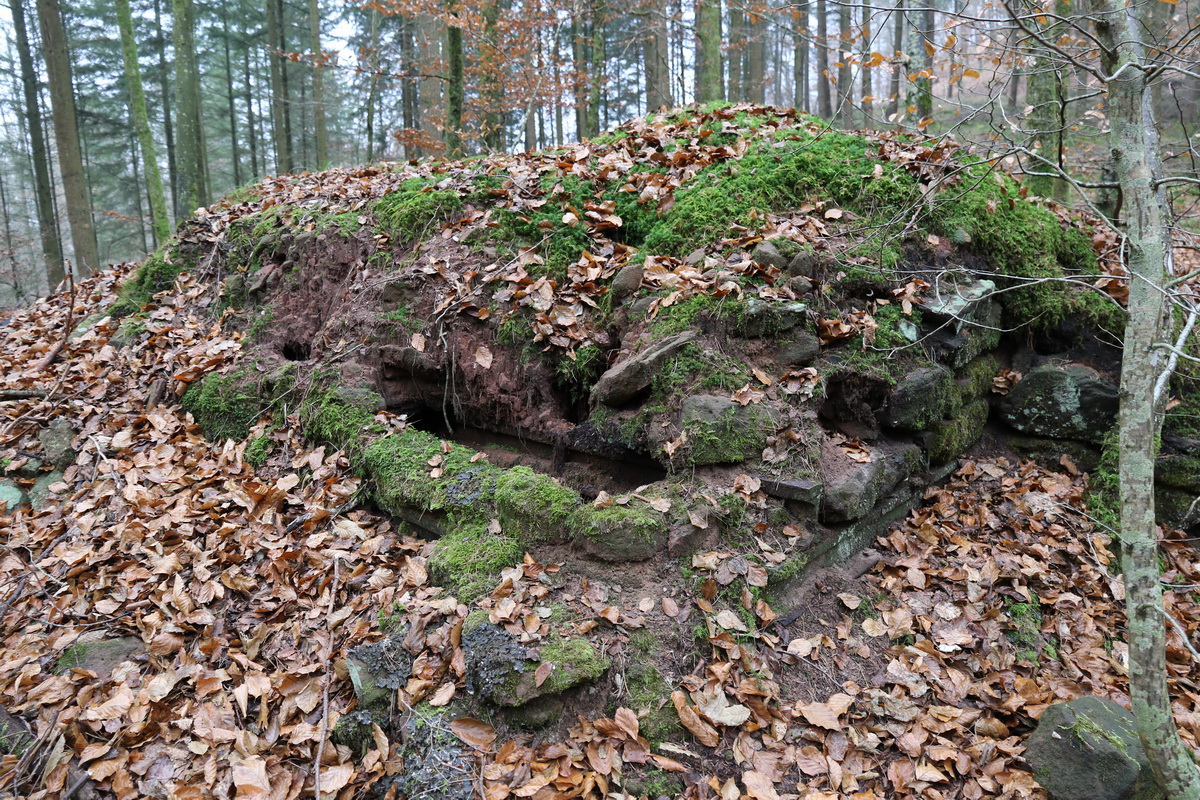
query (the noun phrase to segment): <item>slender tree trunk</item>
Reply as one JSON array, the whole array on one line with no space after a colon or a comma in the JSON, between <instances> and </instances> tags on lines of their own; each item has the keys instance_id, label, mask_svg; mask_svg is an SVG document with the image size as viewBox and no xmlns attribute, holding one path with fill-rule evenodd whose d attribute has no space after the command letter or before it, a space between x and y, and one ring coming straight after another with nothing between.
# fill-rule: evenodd
<instances>
[{"instance_id":1,"label":"slender tree trunk","mask_svg":"<svg viewBox=\"0 0 1200 800\"><path fill-rule=\"evenodd\" d=\"M9 0L12 14L21 73L21 81L29 135L39 232L48 290L52 291L65 277L62 250L54 208L48 156L37 89L37 77L35 73L29 44L25 19L24 0Z\"/></svg>"},{"instance_id":2,"label":"slender tree trunk","mask_svg":"<svg viewBox=\"0 0 1200 800\"><path fill-rule=\"evenodd\" d=\"M1118 421L1119 456L1120 537L1125 549L1124 574L1128 631L1130 693L1138 733L1160 786L1170 800L1194 800L1200 796L1200 774L1194 757L1180 737L1174 720L1168 686L1165 647L1166 622L1158 560L1158 532L1154 499L1154 470L1164 399L1155 392L1166 358L1160 346L1167 316L1165 287L1171 255L1165 194L1159 183L1161 173L1158 136L1141 35L1143 21L1136 18L1138 11L1119 0L1091 0L1096 35L1102 49L1102 68L1108 79L1109 146L1124 199L1129 280L1128 320L1125 332Z\"/></svg>"},{"instance_id":3,"label":"slender tree trunk","mask_svg":"<svg viewBox=\"0 0 1200 800\"><path fill-rule=\"evenodd\" d=\"M268 51L272 101L272 128L274 137L276 171L281 174L286 174L294 171L290 139L289 103L283 55L282 24L282 3L275 0L267 0L266 4Z\"/></svg>"},{"instance_id":4,"label":"slender tree trunk","mask_svg":"<svg viewBox=\"0 0 1200 800\"><path fill-rule=\"evenodd\" d=\"M936 50L933 40L934 12L932 8L927 6L919 14L919 29L913 31L910 62L917 79L912 83L908 106L915 106L918 124L927 124L933 118L933 96L932 85L934 65L934 54Z\"/></svg>"},{"instance_id":5,"label":"slender tree trunk","mask_svg":"<svg viewBox=\"0 0 1200 800\"><path fill-rule=\"evenodd\" d=\"M194 47L194 8L191 0L173 0L173 28L179 144L178 166L180 181L180 190L176 212L179 219L187 218L196 208L208 205L208 199L199 78Z\"/></svg>"},{"instance_id":6,"label":"slender tree trunk","mask_svg":"<svg viewBox=\"0 0 1200 800\"><path fill-rule=\"evenodd\" d=\"M728 72L725 98L732 102L737 102L745 99L746 18L741 5L741 0L734 0L729 4L727 33L728 47L725 55Z\"/></svg>"},{"instance_id":7,"label":"slender tree trunk","mask_svg":"<svg viewBox=\"0 0 1200 800\"><path fill-rule=\"evenodd\" d=\"M169 70L166 57L166 39L161 22L161 0L154 0L154 16L156 36L156 50L158 59L160 100L163 112L164 134L167 151L168 175L171 200L169 207L174 207L179 196L176 154L171 96L169 81Z\"/></svg>"},{"instance_id":8,"label":"slender tree trunk","mask_svg":"<svg viewBox=\"0 0 1200 800\"><path fill-rule=\"evenodd\" d=\"M165 197L157 160L156 149L149 124L135 41L129 0L114 0L119 32L121 40L125 74L130 94L130 111L141 153L155 242L162 242L171 236ZM235 148L235 164L237 159Z\"/></svg>"},{"instance_id":9,"label":"slender tree trunk","mask_svg":"<svg viewBox=\"0 0 1200 800\"><path fill-rule=\"evenodd\" d=\"M254 97L252 83L250 63L250 48L247 42L243 41L243 67L244 101L246 108L247 125L251 164L252 179L256 179L262 174L259 169L257 127L253 101Z\"/></svg>"},{"instance_id":10,"label":"slender tree trunk","mask_svg":"<svg viewBox=\"0 0 1200 800\"><path fill-rule=\"evenodd\" d=\"M453 158L459 157L463 154L462 139L463 106L465 90L464 79L464 61L462 29L455 25L447 25L447 47L449 78L447 88L447 109L446 142L448 155Z\"/></svg>"},{"instance_id":11,"label":"slender tree trunk","mask_svg":"<svg viewBox=\"0 0 1200 800\"><path fill-rule=\"evenodd\" d=\"M853 89L853 76L851 58L849 54L853 49L853 39L851 9L848 4L843 3L838 6L839 30L839 46L836 54L839 67L837 83L838 103L838 118L842 127L848 129L854 127Z\"/></svg>"},{"instance_id":12,"label":"slender tree trunk","mask_svg":"<svg viewBox=\"0 0 1200 800\"><path fill-rule=\"evenodd\" d=\"M329 164L327 127L325 109L325 97L323 81L324 75L324 59L320 35L321 13L319 0L309 0L309 28L310 44L314 59L312 76L313 108L313 122L315 141L315 160L317 169L322 170L327 168Z\"/></svg>"},{"instance_id":13,"label":"slender tree trunk","mask_svg":"<svg viewBox=\"0 0 1200 800\"><path fill-rule=\"evenodd\" d=\"M724 100L721 47L722 41L720 0L696 0L696 35L697 39L696 72L696 97L698 102L705 103Z\"/></svg>"},{"instance_id":14,"label":"slender tree trunk","mask_svg":"<svg viewBox=\"0 0 1200 800\"><path fill-rule=\"evenodd\" d=\"M646 103L648 113L661 108L670 108L674 106L670 78L668 33L666 28L665 11L661 0L652 0L646 13L644 26L645 34L643 52L646 70Z\"/></svg>"},{"instance_id":15,"label":"slender tree trunk","mask_svg":"<svg viewBox=\"0 0 1200 800\"><path fill-rule=\"evenodd\" d=\"M794 22L795 27L792 33L793 65L793 87L794 91L793 104L797 111L806 110L809 102L807 80L808 43L804 33L804 27L798 17Z\"/></svg>"},{"instance_id":16,"label":"slender tree trunk","mask_svg":"<svg viewBox=\"0 0 1200 800\"><path fill-rule=\"evenodd\" d=\"M371 7L367 12L369 16L368 50L368 67L369 71L368 90L366 105L366 137L367 141L366 160L369 164L375 160L374 143L374 134L376 110L378 99L379 76L380 68L378 55L379 41L379 11ZM405 62L406 69L413 62L408 58ZM412 84L410 79L405 86Z\"/></svg>"},{"instance_id":17,"label":"slender tree trunk","mask_svg":"<svg viewBox=\"0 0 1200 800\"><path fill-rule=\"evenodd\" d=\"M410 130L418 130L420 123L416 79L410 73L416 69L415 54L415 41L417 33L416 17L404 17L401 34L401 48L402 74L406 75L401 86L401 99L403 114L403 126ZM405 144L404 155L409 158L420 158L420 148ZM371 85L372 92L377 92L377 81ZM377 101L377 96L370 98L372 102ZM370 13L377 14L372 8Z\"/></svg>"},{"instance_id":18,"label":"slender tree trunk","mask_svg":"<svg viewBox=\"0 0 1200 800\"><path fill-rule=\"evenodd\" d=\"M492 152L501 152L505 150L506 143L503 71L500 49L498 24L500 13L499 0L490 0L483 9L484 27L484 38L480 48L479 60L483 75L485 111L484 130L484 143Z\"/></svg>"},{"instance_id":19,"label":"slender tree trunk","mask_svg":"<svg viewBox=\"0 0 1200 800\"><path fill-rule=\"evenodd\" d=\"M766 74L766 54L768 30L766 17L763 13L751 12L748 17L748 37L743 74L743 95L754 103L765 104Z\"/></svg>"},{"instance_id":20,"label":"slender tree trunk","mask_svg":"<svg viewBox=\"0 0 1200 800\"><path fill-rule=\"evenodd\" d=\"M232 162L235 186L242 186L241 169L241 157L237 131L237 118L233 86L232 64L230 50L230 38L227 15L222 15L222 34L227 102L229 118L229 128Z\"/></svg>"},{"instance_id":21,"label":"slender tree trunk","mask_svg":"<svg viewBox=\"0 0 1200 800\"><path fill-rule=\"evenodd\" d=\"M586 51L584 44L584 33L583 16L577 1L573 14L571 28L572 56L574 71L572 83L575 117L575 132L576 138L581 139L586 136L587 124L587 111L586 78L587 74Z\"/></svg>"},{"instance_id":22,"label":"slender tree trunk","mask_svg":"<svg viewBox=\"0 0 1200 800\"><path fill-rule=\"evenodd\" d=\"M604 83L606 79L607 56L606 51L606 23L607 9L606 0L591 0L591 22L592 32L590 52L590 62L591 70L587 112L587 136L597 136L601 128L601 111Z\"/></svg>"},{"instance_id":23,"label":"slender tree trunk","mask_svg":"<svg viewBox=\"0 0 1200 800\"><path fill-rule=\"evenodd\" d=\"M901 89L901 76L907 72L906 57L906 52L904 47L905 19L906 14L904 0L897 0L894 12L893 23L893 56L890 60L892 65L890 96L887 111L889 122L896 119L899 109Z\"/></svg>"},{"instance_id":24,"label":"slender tree trunk","mask_svg":"<svg viewBox=\"0 0 1200 800\"><path fill-rule=\"evenodd\" d=\"M823 119L831 120L833 116L833 107L830 88L831 79L828 56L829 51L828 42L828 18L826 0L817 0L816 6L817 20L817 42L816 46L817 64L817 75L818 113Z\"/></svg>"},{"instance_id":25,"label":"slender tree trunk","mask_svg":"<svg viewBox=\"0 0 1200 800\"><path fill-rule=\"evenodd\" d=\"M862 95L861 102L864 119L863 123L864 127L869 129L873 127L873 107L874 99L873 76L873 67L867 66L874 61L872 50L872 39L869 28L871 10L865 6L862 10L861 25L859 32L862 42L860 63Z\"/></svg>"},{"instance_id":26,"label":"slender tree trunk","mask_svg":"<svg viewBox=\"0 0 1200 800\"><path fill-rule=\"evenodd\" d=\"M69 59L67 53L66 36L58 0L38 0L37 5L50 90L57 150L77 273L86 275L97 269L100 265L88 184L83 163Z\"/></svg>"},{"instance_id":27,"label":"slender tree trunk","mask_svg":"<svg viewBox=\"0 0 1200 800\"><path fill-rule=\"evenodd\" d=\"M151 252L146 234L146 221L142 193L145 187L141 178L138 155L139 149L136 133L136 128L131 115L129 144L130 160L132 167L135 190L137 228L141 240L142 252L147 253Z\"/></svg>"}]
</instances>

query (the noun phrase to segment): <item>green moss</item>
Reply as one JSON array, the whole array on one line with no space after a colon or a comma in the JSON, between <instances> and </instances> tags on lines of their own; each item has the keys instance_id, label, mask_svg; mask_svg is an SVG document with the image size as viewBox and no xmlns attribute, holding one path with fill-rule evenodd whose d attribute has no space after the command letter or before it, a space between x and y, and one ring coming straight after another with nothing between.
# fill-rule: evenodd
<instances>
[{"instance_id":1,"label":"green moss","mask_svg":"<svg viewBox=\"0 0 1200 800\"><path fill-rule=\"evenodd\" d=\"M1043 653L1045 645L1041 632L1043 617L1040 603L1035 595L1031 595L1031 602L1026 603L1016 602L1008 604L1007 612L1013 626L1007 633L1008 638L1018 650L1019 658L1035 664L1039 663L1040 657Z\"/></svg>"},{"instance_id":2,"label":"green moss","mask_svg":"<svg viewBox=\"0 0 1200 800\"><path fill-rule=\"evenodd\" d=\"M484 522L473 522L456 525L440 539L428 563L429 575L436 585L443 586L463 603L471 604L494 589L502 570L521 563L526 549L518 539L502 534L490 534Z\"/></svg>"},{"instance_id":3,"label":"green moss","mask_svg":"<svg viewBox=\"0 0 1200 800\"><path fill-rule=\"evenodd\" d=\"M630 694L629 700L632 710L639 715L639 732L656 748L664 742L683 740L683 731L674 708L670 701L672 688L652 661L640 657L628 666L625 673L626 684Z\"/></svg>"},{"instance_id":4,"label":"green moss","mask_svg":"<svg viewBox=\"0 0 1200 800\"><path fill-rule=\"evenodd\" d=\"M577 536L585 539L589 550L603 558L613 561L631 561L642 560L657 553L666 540L667 528L664 515L645 504L639 502L599 509L590 504L582 506L576 514L572 526Z\"/></svg>"},{"instance_id":5,"label":"green moss","mask_svg":"<svg viewBox=\"0 0 1200 800\"><path fill-rule=\"evenodd\" d=\"M257 468L264 465L274 448L274 446L269 436L264 435L253 438L247 445L244 452L244 457L246 462Z\"/></svg>"},{"instance_id":6,"label":"green moss","mask_svg":"<svg viewBox=\"0 0 1200 800\"><path fill-rule=\"evenodd\" d=\"M122 285L118 293L118 300L109 313L114 317L121 317L138 312L141 308L150 302L155 294L170 289L179 275L193 268L193 262L182 255L177 241L172 239L161 246L143 262L134 275Z\"/></svg>"},{"instance_id":7,"label":"green moss","mask_svg":"<svg viewBox=\"0 0 1200 800\"><path fill-rule=\"evenodd\" d=\"M301 409L301 424L306 436L311 440L350 450L360 450L370 432L383 431L374 422L375 413L382 404L382 397L368 389L335 386L318 395L307 397Z\"/></svg>"},{"instance_id":8,"label":"green moss","mask_svg":"<svg viewBox=\"0 0 1200 800\"><path fill-rule=\"evenodd\" d=\"M400 333L410 333L419 331L424 328L425 322L414 317L408 307L401 306L393 310L381 313L379 319L393 324Z\"/></svg>"},{"instance_id":9,"label":"green moss","mask_svg":"<svg viewBox=\"0 0 1200 800\"><path fill-rule=\"evenodd\" d=\"M930 428L925 444L931 463L938 464L945 463L962 454L979 440L987 421L989 409L986 400L977 400L958 409L952 418L933 424Z\"/></svg>"},{"instance_id":10,"label":"green moss","mask_svg":"<svg viewBox=\"0 0 1200 800\"><path fill-rule=\"evenodd\" d=\"M1120 527L1120 513L1118 484L1119 472L1119 456L1117 436L1116 432L1110 432L1102 444L1099 466L1089 476L1087 496L1088 513L1098 528L1108 533L1116 533Z\"/></svg>"},{"instance_id":11,"label":"green moss","mask_svg":"<svg viewBox=\"0 0 1200 800\"><path fill-rule=\"evenodd\" d=\"M542 647L539 654L542 662L556 665L541 688L541 694L550 695L557 694L582 682L598 678L611 666L611 659L597 652L591 642L582 637L571 637L552 640Z\"/></svg>"},{"instance_id":12,"label":"green moss","mask_svg":"<svg viewBox=\"0 0 1200 800\"><path fill-rule=\"evenodd\" d=\"M228 439L240 440L246 437L251 426L263 413L264 407L257 390L259 385L245 372L226 375L212 373L206 376L198 383L191 385L183 397L181 405L203 429L208 438L217 441Z\"/></svg>"},{"instance_id":13,"label":"green moss","mask_svg":"<svg viewBox=\"0 0 1200 800\"><path fill-rule=\"evenodd\" d=\"M687 436L686 462L695 465L734 463L756 458L761 454L768 436L774 432L775 421L767 409L760 405L731 407L718 418L690 417L686 406L681 428Z\"/></svg>"},{"instance_id":14,"label":"green moss","mask_svg":"<svg viewBox=\"0 0 1200 800\"><path fill-rule=\"evenodd\" d=\"M247 340L254 342L262 335L273 320L274 316L273 308L268 307L259 310L255 316L253 321L247 329L246 336Z\"/></svg>"},{"instance_id":15,"label":"green moss","mask_svg":"<svg viewBox=\"0 0 1200 800\"><path fill-rule=\"evenodd\" d=\"M688 390L718 389L727 392L734 391L752 380L752 374L744 363L718 352L706 350L695 344L687 344L674 356L665 363L652 380L652 398L663 401L696 393Z\"/></svg>"},{"instance_id":16,"label":"green moss","mask_svg":"<svg viewBox=\"0 0 1200 800\"><path fill-rule=\"evenodd\" d=\"M403 244L423 237L433 231L433 226L462 207L462 202L456 193L437 189L433 181L422 178L414 178L404 181L396 188L386 194L376 202L374 209L380 228L389 234L394 242Z\"/></svg>"},{"instance_id":17,"label":"green moss","mask_svg":"<svg viewBox=\"0 0 1200 800\"><path fill-rule=\"evenodd\" d=\"M560 357L555 367L556 383L576 402L586 399L593 385L608 366L599 348L593 345L585 345L574 352L574 358L565 355Z\"/></svg>"},{"instance_id":18,"label":"green moss","mask_svg":"<svg viewBox=\"0 0 1200 800\"><path fill-rule=\"evenodd\" d=\"M569 537L574 516L581 507L582 500L577 492L560 484L552 478L522 465L501 472L496 480L495 498L501 524L504 529L519 534L525 541L563 541Z\"/></svg>"},{"instance_id":19,"label":"green moss","mask_svg":"<svg viewBox=\"0 0 1200 800\"><path fill-rule=\"evenodd\" d=\"M390 514L415 509L429 511L451 511L463 519L483 517L493 503L497 469L485 462L472 463L473 451L457 445L448 445L448 452L443 452L442 441L433 435L411 428L376 439L364 448L362 463L375 482L374 497L381 507ZM436 467L429 462L436 459Z\"/></svg>"}]
</instances>

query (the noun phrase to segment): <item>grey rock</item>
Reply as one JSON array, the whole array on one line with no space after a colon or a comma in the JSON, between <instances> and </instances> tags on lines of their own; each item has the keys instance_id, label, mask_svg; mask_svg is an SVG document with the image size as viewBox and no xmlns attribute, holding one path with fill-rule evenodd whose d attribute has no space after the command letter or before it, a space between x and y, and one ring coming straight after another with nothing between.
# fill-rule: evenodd
<instances>
[{"instance_id":1,"label":"grey rock","mask_svg":"<svg viewBox=\"0 0 1200 800\"><path fill-rule=\"evenodd\" d=\"M1054 800L1159 800L1165 796L1157 786L1148 760L1138 737L1131 712L1109 700L1088 696L1070 702L1050 705L1043 713L1036 729L1026 740L1025 758L1033 768L1035 778Z\"/></svg>"},{"instance_id":2,"label":"grey rock","mask_svg":"<svg viewBox=\"0 0 1200 800\"><path fill-rule=\"evenodd\" d=\"M1098 447L1074 440L1045 438L1014 434L1005 438L1005 443L1024 459L1029 459L1049 468L1060 469L1062 455L1067 455L1081 471L1092 472L1099 467L1101 452Z\"/></svg>"},{"instance_id":3,"label":"grey rock","mask_svg":"<svg viewBox=\"0 0 1200 800\"><path fill-rule=\"evenodd\" d=\"M643 318L648 314L651 307L658 298L654 297L642 297L633 301L628 308L628 312L630 319L639 319Z\"/></svg>"},{"instance_id":4,"label":"grey rock","mask_svg":"<svg viewBox=\"0 0 1200 800\"><path fill-rule=\"evenodd\" d=\"M611 282L610 289L614 300L618 302L634 294L639 290L644 272L644 264L640 262L632 262L627 264L618 271Z\"/></svg>"},{"instance_id":5,"label":"grey rock","mask_svg":"<svg viewBox=\"0 0 1200 800\"><path fill-rule=\"evenodd\" d=\"M647 388L662 365L685 345L694 340L696 335L694 331L684 331L651 344L639 353L630 356L612 367L601 376L593 389L593 395L599 401L610 406L620 406L630 401L640 392Z\"/></svg>"},{"instance_id":6,"label":"grey rock","mask_svg":"<svg viewBox=\"0 0 1200 800\"><path fill-rule=\"evenodd\" d=\"M344 661L360 708L385 712L391 707L393 693L408 681L414 657L403 645L410 629L407 625L396 632L378 641L361 645L353 649Z\"/></svg>"},{"instance_id":7,"label":"grey rock","mask_svg":"<svg viewBox=\"0 0 1200 800\"><path fill-rule=\"evenodd\" d=\"M0 507L4 507L5 511L0 513L6 513L11 514L16 512L20 507L28 502L28 497L24 491L18 484L11 480L0 481Z\"/></svg>"},{"instance_id":8,"label":"grey rock","mask_svg":"<svg viewBox=\"0 0 1200 800\"><path fill-rule=\"evenodd\" d=\"M60 418L53 421L49 427L38 433L38 438L42 445L46 460L59 469L65 469L74 462L76 454L72 446L75 431L67 420Z\"/></svg>"},{"instance_id":9,"label":"grey rock","mask_svg":"<svg viewBox=\"0 0 1200 800\"><path fill-rule=\"evenodd\" d=\"M433 357L410 346L390 345L384 345L379 348L379 354L386 377L408 377L412 376L430 378L438 376L441 372L436 361Z\"/></svg>"},{"instance_id":10,"label":"grey rock","mask_svg":"<svg viewBox=\"0 0 1200 800\"><path fill-rule=\"evenodd\" d=\"M144 649L142 639L135 637L120 637L115 639L86 641L78 641L67 648L58 658L55 665L59 673L72 669L79 669L94 672L99 680L106 680L117 665L131 660Z\"/></svg>"},{"instance_id":11,"label":"grey rock","mask_svg":"<svg viewBox=\"0 0 1200 800\"><path fill-rule=\"evenodd\" d=\"M421 287L421 277L417 275L407 274L388 281L383 287L381 300L384 304L390 306L400 305L408 302Z\"/></svg>"},{"instance_id":12,"label":"grey rock","mask_svg":"<svg viewBox=\"0 0 1200 800\"><path fill-rule=\"evenodd\" d=\"M770 496L782 499L796 501L818 506L823 496L824 488L821 482L809 479L778 480L759 476L762 490Z\"/></svg>"},{"instance_id":13,"label":"grey rock","mask_svg":"<svg viewBox=\"0 0 1200 800\"><path fill-rule=\"evenodd\" d=\"M669 529L665 515L644 506L615 505L605 509L596 509L590 505L582 507L576 517L576 540L589 555L613 563L642 561L657 555L668 545Z\"/></svg>"},{"instance_id":14,"label":"grey rock","mask_svg":"<svg viewBox=\"0 0 1200 800\"><path fill-rule=\"evenodd\" d=\"M809 364L820 355L820 344L816 335L806 330L800 330L795 332L793 341L780 347L775 356L775 360L782 365L793 366L804 366Z\"/></svg>"},{"instance_id":15,"label":"grey rock","mask_svg":"<svg viewBox=\"0 0 1200 800\"><path fill-rule=\"evenodd\" d=\"M600 677L610 664L610 660L596 652L594 645L583 637L558 638L543 643L540 655L524 648L508 633L487 621L472 626L464 625L461 641L467 675L467 690L497 705L510 708L520 707L536 699L553 695ZM552 659L553 667L549 677L539 686L536 679L536 670L542 658Z\"/></svg>"},{"instance_id":16,"label":"grey rock","mask_svg":"<svg viewBox=\"0 0 1200 800\"><path fill-rule=\"evenodd\" d=\"M791 330L803 324L807 316L807 307L805 303L795 302L766 301L759 298L750 298L745 302L731 327L735 334L743 337L754 338L776 334Z\"/></svg>"},{"instance_id":17,"label":"grey rock","mask_svg":"<svg viewBox=\"0 0 1200 800\"><path fill-rule=\"evenodd\" d=\"M683 431L687 433L690 463L697 465L734 463L759 457L766 444L766 439L774 432L776 423L775 410L763 404L740 405L727 397L711 395L695 395L684 400L681 421Z\"/></svg>"},{"instance_id":18,"label":"grey rock","mask_svg":"<svg viewBox=\"0 0 1200 800\"><path fill-rule=\"evenodd\" d=\"M814 283L810 278L803 276L796 276L789 279L785 285L790 289L798 296L803 296L812 292L814 288Z\"/></svg>"},{"instance_id":19,"label":"grey rock","mask_svg":"<svg viewBox=\"0 0 1200 800\"><path fill-rule=\"evenodd\" d=\"M920 448L911 444L873 447L873 461L862 463L852 461L837 445L827 444L822 453L820 466L824 485L824 500L820 511L824 522L842 522L860 519L868 515L874 507L902 482L925 469L926 461Z\"/></svg>"},{"instance_id":20,"label":"grey rock","mask_svg":"<svg viewBox=\"0 0 1200 800\"><path fill-rule=\"evenodd\" d=\"M767 240L759 243L752 252L751 256L756 263L775 267L782 270L788 266L788 259L785 258L773 242Z\"/></svg>"},{"instance_id":21,"label":"grey rock","mask_svg":"<svg viewBox=\"0 0 1200 800\"><path fill-rule=\"evenodd\" d=\"M924 298L921 315L930 322L939 325L945 324L957 332L970 322L977 320L979 310L982 304L989 302L996 289L995 282L985 279L978 279L962 276L949 275L937 281Z\"/></svg>"},{"instance_id":22,"label":"grey rock","mask_svg":"<svg viewBox=\"0 0 1200 800\"><path fill-rule=\"evenodd\" d=\"M815 277L821 264L821 259L815 250L810 246L805 246L788 262L786 270L790 275L804 277L811 279Z\"/></svg>"},{"instance_id":23,"label":"grey rock","mask_svg":"<svg viewBox=\"0 0 1200 800\"><path fill-rule=\"evenodd\" d=\"M410 798L436 798L440 800L473 800L478 796L474 786L479 768L471 751L455 735L449 726L454 717L447 709L420 706L407 716L397 738L403 743L399 752L404 762L404 769L400 774L384 778L374 786L380 797L387 795Z\"/></svg>"},{"instance_id":24,"label":"grey rock","mask_svg":"<svg viewBox=\"0 0 1200 800\"><path fill-rule=\"evenodd\" d=\"M908 431L919 431L927 429L936 421L941 419L953 400L953 379L949 370L940 366L915 369L901 378L889 394L887 405L881 419L885 426Z\"/></svg>"},{"instance_id":25,"label":"grey rock","mask_svg":"<svg viewBox=\"0 0 1200 800\"><path fill-rule=\"evenodd\" d=\"M937 322L935 316L923 316L923 323L929 335L926 341L930 353L940 362L956 370L961 369L983 354L995 349L1000 344L1002 313L999 304L988 298L974 306L969 317L945 322Z\"/></svg>"},{"instance_id":26,"label":"grey rock","mask_svg":"<svg viewBox=\"0 0 1200 800\"><path fill-rule=\"evenodd\" d=\"M51 485L63 480L64 473L57 469L49 473L43 475L35 481L29 492L29 500L33 510L39 511L46 506L52 496Z\"/></svg>"},{"instance_id":27,"label":"grey rock","mask_svg":"<svg viewBox=\"0 0 1200 800\"><path fill-rule=\"evenodd\" d=\"M1010 425L1023 433L1035 436L1076 439L1100 443L1115 423L1118 406L1118 390L1100 378L1092 371L1079 365L1063 367L1048 366L1040 367L1027 374L1009 393L1000 404L1001 417Z\"/></svg>"}]
</instances>

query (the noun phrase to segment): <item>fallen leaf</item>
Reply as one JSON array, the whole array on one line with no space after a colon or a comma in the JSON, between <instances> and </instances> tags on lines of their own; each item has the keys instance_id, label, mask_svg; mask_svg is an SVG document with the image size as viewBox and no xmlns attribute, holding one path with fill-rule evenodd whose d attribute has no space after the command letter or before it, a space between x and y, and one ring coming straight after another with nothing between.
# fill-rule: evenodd
<instances>
[{"instance_id":1,"label":"fallen leaf","mask_svg":"<svg viewBox=\"0 0 1200 800\"><path fill-rule=\"evenodd\" d=\"M451 721L450 726L451 730L461 741L478 750L488 750L496 738L496 733L492 726L473 718L461 718Z\"/></svg>"}]
</instances>

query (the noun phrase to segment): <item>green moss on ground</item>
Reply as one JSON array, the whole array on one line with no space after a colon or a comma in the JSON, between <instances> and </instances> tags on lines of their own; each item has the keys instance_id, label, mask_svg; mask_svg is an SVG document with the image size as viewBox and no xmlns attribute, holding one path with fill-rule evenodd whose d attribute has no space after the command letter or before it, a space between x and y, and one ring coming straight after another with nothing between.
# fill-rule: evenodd
<instances>
[{"instance_id":1,"label":"green moss on ground","mask_svg":"<svg viewBox=\"0 0 1200 800\"><path fill-rule=\"evenodd\" d=\"M303 404L301 410L301 423L303 431L309 439L339 448L354 449L361 447L369 432L382 432L383 428L374 423L375 412L383 405L382 398L372 390L335 386L318 395L310 395Z\"/></svg>"},{"instance_id":2,"label":"green moss on ground","mask_svg":"<svg viewBox=\"0 0 1200 800\"><path fill-rule=\"evenodd\" d=\"M524 539L535 541L562 541L569 538L575 516L581 507L582 500L577 492L560 484L552 478L522 465L501 472L496 480L495 498L502 528L521 531Z\"/></svg>"},{"instance_id":3,"label":"green moss on ground","mask_svg":"<svg viewBox=\"0 0 1200 800\"><path fill-rule=\"evenodd\" d=\"M570 637L552 640L541 648L539 656L542 662L554 664L554 668L540 689L540 693L546 695L557 694L580 683L597 679L611 666L611 659L597 651L591 642L582 637Z\"/></svg>"},{"instance_id":4,"label":"green moss on ground","mask_svg":"<svg viewBox=\"0 0 1200 800\"><path fill-rule=\"evenodd\" d=\"M263 413L264 407L257 390L257 382L250 378L249 373L242 372L225 375L213 373L206 376L198 383L192 385L184 395L181 405L202 428L208 438L217 441L228 439L241 440L247 436L252 425Z\"/></svg>"},{"instance_id":5,"label":"green moss on ground","mask_svg":"<svg viewBox=\"0 0 1200 800\"><path fill-rule=\"evenodd\" d=\"M404 181L396 188L386 194L375 203L374 212L380 227L397 243L407 243L421 238L432 230L434 225L449 215L462 209L462 201L455 192L439 190L431 179L413 178Z\"/></svg>"},{"instance_id":6,"label":"green moss on ground","mask_svg":"<svg viewBox=\"0 0 1200 800\"><path fill-rule=\"evenodd\" d=\"M429 511L453 510L464 517L481 516L493 505L497 469L483 461L472 462L473 451L458 445L448 445L444 453L442 440L431 434L409 428L401 432L390 434L366 444L361 462L375 482L374 494L381 507L390 513L414 509Z\"/></svg>"},{"instance_id":7,"label":"green moss on ground","mask_svg":"<svg viewBox=\"0 0 1200 800\"><path fill-rule=\"evenodd\" d=\"M521 563L525 552L522 542L510 535L489 533L486 522L474 522L455 525L441 538L428 562L429 573L436 585L444 586L461 602L470 604L489 593L495 588L497 577L502 570Z\"/></svg>"},{"instance_id":8,"label":"green moss on ground","mask_svg":"<svg viewBox=\"0 0 1200 800\"><path fill-rule=\"evenodd\" d=\"M144 306L150 302L155 294L170 289L179 275L193 268L194 263L182 255L177 241L172 239L162 245L142 263L134 275L123 284L118 293L118 300L109 311L115 319L137 313Z\"/></svg>"},{"instance_id":9,"label":"green moss on ground","mask_svg":"<svg viewBox=\"0 0 1200 800\"><path fill-rule=\"evenodd\" d=\"M274 448L274 446L269 436L261 435L251 440L247 445L244 452L245 461L256 468L263 466L266 462Z\"/></svg>"}]
</instances>

